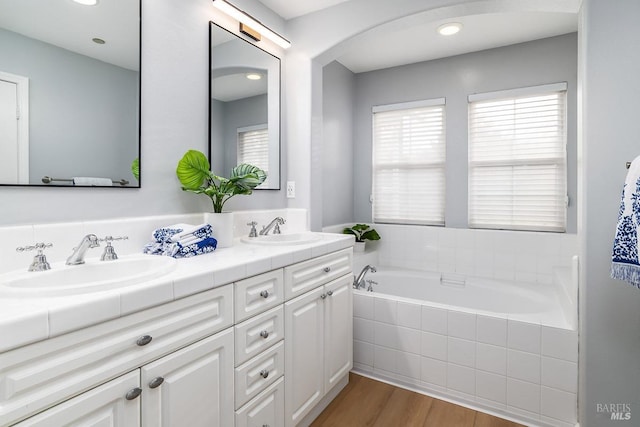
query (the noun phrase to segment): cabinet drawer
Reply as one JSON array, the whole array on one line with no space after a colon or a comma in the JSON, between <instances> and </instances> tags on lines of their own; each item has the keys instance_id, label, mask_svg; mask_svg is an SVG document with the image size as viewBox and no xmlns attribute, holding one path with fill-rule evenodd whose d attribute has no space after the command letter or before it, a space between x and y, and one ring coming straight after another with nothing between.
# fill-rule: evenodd
<instances>
[{"instance_id":1,"label":"cabinet drawer","mask_svg":"<svg viewBox=\"0 0 640 427\"><path fill-rule=\"evenodd\" d=\"M284 371L284 343L282 341L271 348L235 369L235 407L239 408L283 375Z\"/></svg>"},{"instance_id":2,"label":"cabinet drawer","mask_svg":"<svg viewBox=\"0 0 640 427\"><path fill-rule=\"evenodd\" d=\"M235 427L277 427L284 426L284 378L281 378L258 395L243 407L236 412L236 418Z\"/></svg>"},{"instance_id":3,"label":"cabinet drawer","mask_svg":"<svg viewBox=\"0 0 640 427\"><path fill-rule=\"evenodd\" d=\"M0 425L5 425L36 413L130 370L228 327L232 324L232 285L227 285L127 316L0 354ZM144 345L138 344L138 340L144 336L151 337L151 341Z\"/></svg>"},{"instance_id":4,"label":"cabinet drawer","mask_svg":"<svg viewBox=\"0 0 640 427\"><path fill-rule=\"evenodd\" d=\"M237 366L243 363L280 340L284 338L283 306L281 305L277 307L250 319L235 326L235 365Z\"/></svg>"},{"instance_id":5,"label":"cabinet drawer","mask_svg":"<svg viewBox=\"0 0 640 427\"><path fill-rule=\"evenodd\" d=\"M288 300L335 279L352 272L352 249L349 248L290 266L284 268L285 282L285 300Z\"/></svg>"},{"instance_id":6,"label":"cabinet drawer","mask_svg":"<svg viewBox=\"0 0 640 427\"><path fill-rule=\"evenodd\" d=\"M283 270L280 269L239 281L235 283L235 296L234 300L235 310L235 321L238 323L264 311L274 307L282 303L284 299L283 292L284 285Z\"/></svg>"}]
</instances>

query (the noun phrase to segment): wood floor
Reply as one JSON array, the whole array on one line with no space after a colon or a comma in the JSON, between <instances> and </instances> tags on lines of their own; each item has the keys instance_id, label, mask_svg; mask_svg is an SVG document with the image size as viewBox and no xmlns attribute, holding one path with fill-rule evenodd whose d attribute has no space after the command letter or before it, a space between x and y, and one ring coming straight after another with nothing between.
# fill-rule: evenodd
<instances>
[{"instance_id":1,"label":"wood floor","mask_svg":"<svg viewBox=\"0 0 640 427\"><path fill-rule=\"evenodd\" d=\"M349 383L313 423L311 427L363 427L367 426L384 427L523 427L519 424L505 420L473 410L367 378L356 374L350 374Z\"/></svg>"}]
</instances>

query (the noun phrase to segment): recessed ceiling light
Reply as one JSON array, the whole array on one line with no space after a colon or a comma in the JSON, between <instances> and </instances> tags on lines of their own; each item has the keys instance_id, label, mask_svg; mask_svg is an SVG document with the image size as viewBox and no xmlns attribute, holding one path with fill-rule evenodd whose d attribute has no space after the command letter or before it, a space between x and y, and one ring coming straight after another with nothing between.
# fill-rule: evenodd
<instances>
[{"instance_id":1,"label":"recessed ceiling light","mask_svg":"<svg viewBox=\"0 0 640 427\"><path fill-rule=\"evenodd\" d=\"M437 30L440 35L446 36L453 35L457 33L461 30L463 24L455 22L451 22L453 23L446 23L438 27Z\"/></svg>"},{"instance_id":2,"label":"recessed ceiling light","mask_svg":"<svg viewBox=\"0 0 640 427\"><path fill-rule=\"evenodd\" d=\"M98 1L99 0L72 0L75 2L79 4L89 6L93 6L97 5Z\"/></svg>"},{"instance_id":3,"label":"recessed ceiling light","mask_svg":"<svg viewBox=\"0 0 640 427\"><path fill-rule=\"evenodd\" d=\"M93 38L92 41L97 44L101 44L101 45L106 43L105 40L104 40L100 38Z\"/></svg>"},{"instance_id":4,"label":"recessed ceiling light","mask_svg":"<svg viewBox=\"0 0 640 427\"><path fill-rule=\"evenodd\" d=\"M247 73L246 76L247 79L252 80L260 80L262 77L262 75L258 73Z\"/></svg>"}]
</instances>

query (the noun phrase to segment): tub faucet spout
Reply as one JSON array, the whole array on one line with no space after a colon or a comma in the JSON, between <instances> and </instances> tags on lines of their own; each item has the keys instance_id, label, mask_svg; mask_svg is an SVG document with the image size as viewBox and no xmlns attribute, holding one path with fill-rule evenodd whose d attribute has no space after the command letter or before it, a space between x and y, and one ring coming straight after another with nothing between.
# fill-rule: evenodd
<instances>
[{"instance_id":1,"label":"tub faucet spout","mask_svg":"<svg viewBox=\"0 0 640 427\"><path fill-rule=\"evenodd\" d=\"M364 280L367 272L370 271L374 273L377 271L375 267L370 265L366 265L361 271L357 277L357 279L354 275L354 280L353 285L354 289L364 288L365 286L365 280Z\"/></svg>"}]
</instances>

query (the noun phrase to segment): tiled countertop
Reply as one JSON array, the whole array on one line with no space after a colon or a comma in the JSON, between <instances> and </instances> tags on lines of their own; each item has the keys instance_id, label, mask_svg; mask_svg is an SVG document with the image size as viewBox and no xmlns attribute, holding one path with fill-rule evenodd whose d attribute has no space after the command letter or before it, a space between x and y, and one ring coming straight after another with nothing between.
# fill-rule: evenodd
<instances>
[{"instance_id":1,"label":"tiled countertop","mask_svg":"<svg viewBox=\"0 0 640 427\"><path fill-rule=\"evenodd\" d=\"M260 246L236 241L233 247L220 249L210 254L177 260L177 267L164 277L118 289L57 297L24 298L0 296L0 352L59 335L175 300L248 277L353 246L353 236L317 232L321 239L308 244L273 246ZM52 268L56 268L57 264L52 264Z\"/></svg>"}]
</instances>

